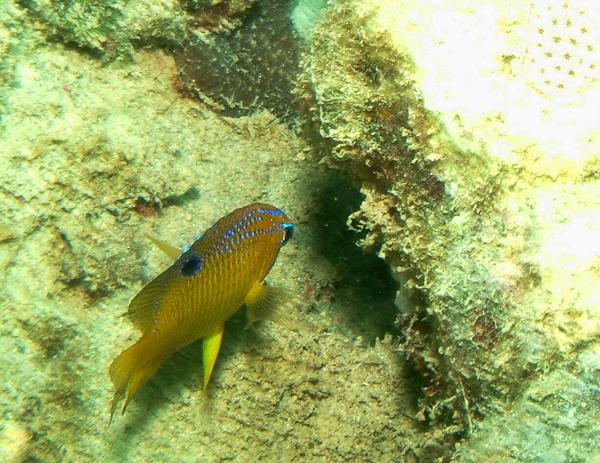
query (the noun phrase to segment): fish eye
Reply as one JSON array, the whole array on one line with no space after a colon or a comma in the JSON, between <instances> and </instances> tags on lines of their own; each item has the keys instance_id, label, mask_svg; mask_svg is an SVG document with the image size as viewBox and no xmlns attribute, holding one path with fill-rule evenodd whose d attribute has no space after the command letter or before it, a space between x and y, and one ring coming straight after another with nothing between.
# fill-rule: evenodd
<instances>
[{"instance_id":1,"label":"fish eye","mask_svg":"<svg viewBox=\"0 0 600 463\"><path fill-rule=\"evenodd\" d=\"M284 236L282 240L282 245L286 244L292 237L293 235L294 225L290 223L285 223L281 225L283 226L283 228Z\"/></svg>"},{"instance_id":2,"label":"fish eye","mask_svg":"<svg viewBox=\"0 0 600 463\"><path fill-rule=\"evenodd\" d=\"M181 274L187 277L192 277L198 273L202 268L202 260L199 256L193 255L188 256L181 262L180 269Z\"/></svg>"}]
</instances>

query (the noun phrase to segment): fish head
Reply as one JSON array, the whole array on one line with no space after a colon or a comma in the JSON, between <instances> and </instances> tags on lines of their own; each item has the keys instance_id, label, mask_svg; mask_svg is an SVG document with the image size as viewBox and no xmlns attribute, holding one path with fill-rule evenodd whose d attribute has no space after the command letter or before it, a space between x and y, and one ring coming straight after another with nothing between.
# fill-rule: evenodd
<instances>
[{"instance_id":1,"label":"fish head","mask_svg":"<svg viewBox=\"0 0 600 463\"><path fill-rule=\"evenodd\" d=\"M278 242L280 246L284 245L292 238L294 230L294 225L291 219L282 210L267 204L257 203L250 206L250 210L256 212L252 213L253 221L256 225L257 229L273 237Z\"/></svg>"}]
</instances>

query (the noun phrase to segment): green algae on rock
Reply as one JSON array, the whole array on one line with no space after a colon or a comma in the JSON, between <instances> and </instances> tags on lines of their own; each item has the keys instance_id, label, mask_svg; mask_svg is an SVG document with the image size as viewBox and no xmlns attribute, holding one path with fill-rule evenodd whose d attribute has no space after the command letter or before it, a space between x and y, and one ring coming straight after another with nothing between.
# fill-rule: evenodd
<instances>
[{"instance_id":1,"label":"green algae on rock","mask_svg":"<svg viewBox=\"0 0 600 463\"><path fill-rule=\"evenodd\" d=\"M561 371L600 334L600 291L598 273L600 218L597 167L600 150L599 107L589 103L598 100L600 86L597 80L599 6L593 1L512 3L510 8L498 1L460 3L449 0L430 3L375 0L367 2L333 2L313 34L311 53L305 60L308 80L312 81L323 136L333 145L328 160L361 180L365 201L350 223L368 233L362 244L385 258L401 281L407 281L422 294L418 304L400 306L400 323L406 334L404 349L414 358L416 368L424 377L421 417L447 433L441 448L461 433L488 428L485 419L506 420L516 427L532 418L527 413L517 416L502 415L504 405L524 398L540 380L551 390L569 395L574 404L582 391L562 387ZM589 413L579 424L577 438L556 443L556 455L569 455L576 461L584 461L594 454L593 430L599 423ZM545 448L530 449L528 432L502 442L520 461L527 452L545 453ZM562 433L558 407L547 409L547 435ZM468 439L461 444L463 455L472 455ZM482 439L479 455L488 455Z\"/></svg>"},{"instance_id":2,"label":"green algae on rock","mask_svg":"<svg viewBox=\"0 0 600 463\"><path fill-rule=\"evenodd\" d=\"M175 0L141 1L116 0L109 2L98 0L91 1L55 0L23 0L18 3L23 7L36 19L46 25L48 35L59 40L93 52L119 56L132 54L132 42L151 42L176 43L184 37L189 16L180 2Z\"/></svg>"}]
</instances>

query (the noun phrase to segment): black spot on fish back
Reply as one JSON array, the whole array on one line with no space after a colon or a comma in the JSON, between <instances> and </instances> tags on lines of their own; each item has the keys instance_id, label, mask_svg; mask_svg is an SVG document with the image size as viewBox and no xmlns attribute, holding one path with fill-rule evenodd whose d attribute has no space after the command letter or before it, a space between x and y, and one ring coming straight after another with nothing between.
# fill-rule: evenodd
<instances>
[{"instance_id":1,"label":"black spot on fish back","mask_svg":"<svg viewBox=\"0 0 600 463\"><path fill-rule=\"evenodd\" d=\"M194 255L190 255L184 257L181 262L180 267L180 273L184 276L188 277L192 277L196 275L203 267L203 261L201 257Z\"/></svg>"}]
</instances>

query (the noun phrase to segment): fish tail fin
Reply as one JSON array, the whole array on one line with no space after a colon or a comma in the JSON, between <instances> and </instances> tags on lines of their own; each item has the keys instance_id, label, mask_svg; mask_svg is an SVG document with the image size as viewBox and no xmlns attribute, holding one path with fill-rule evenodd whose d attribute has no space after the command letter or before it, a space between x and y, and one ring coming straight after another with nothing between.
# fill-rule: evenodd
<instances>
[{"instance_id":1,"label":"fish tail fin","mask_svg":"<svg viewBox=\"0 0 600 463\"><path fill-rule=\"evenodd\" d=\"M152 376L160 366L166 356L157 351L155 343L150 342L146 337L142 337L137 343L122 352L112 363L109 370L110 377L115 387L115 392L111 406L111 421L118 404L122 399L126 399L121 413L124 413L129 403L135 395L141 388Z\"/></svg>"}]
</instances>

